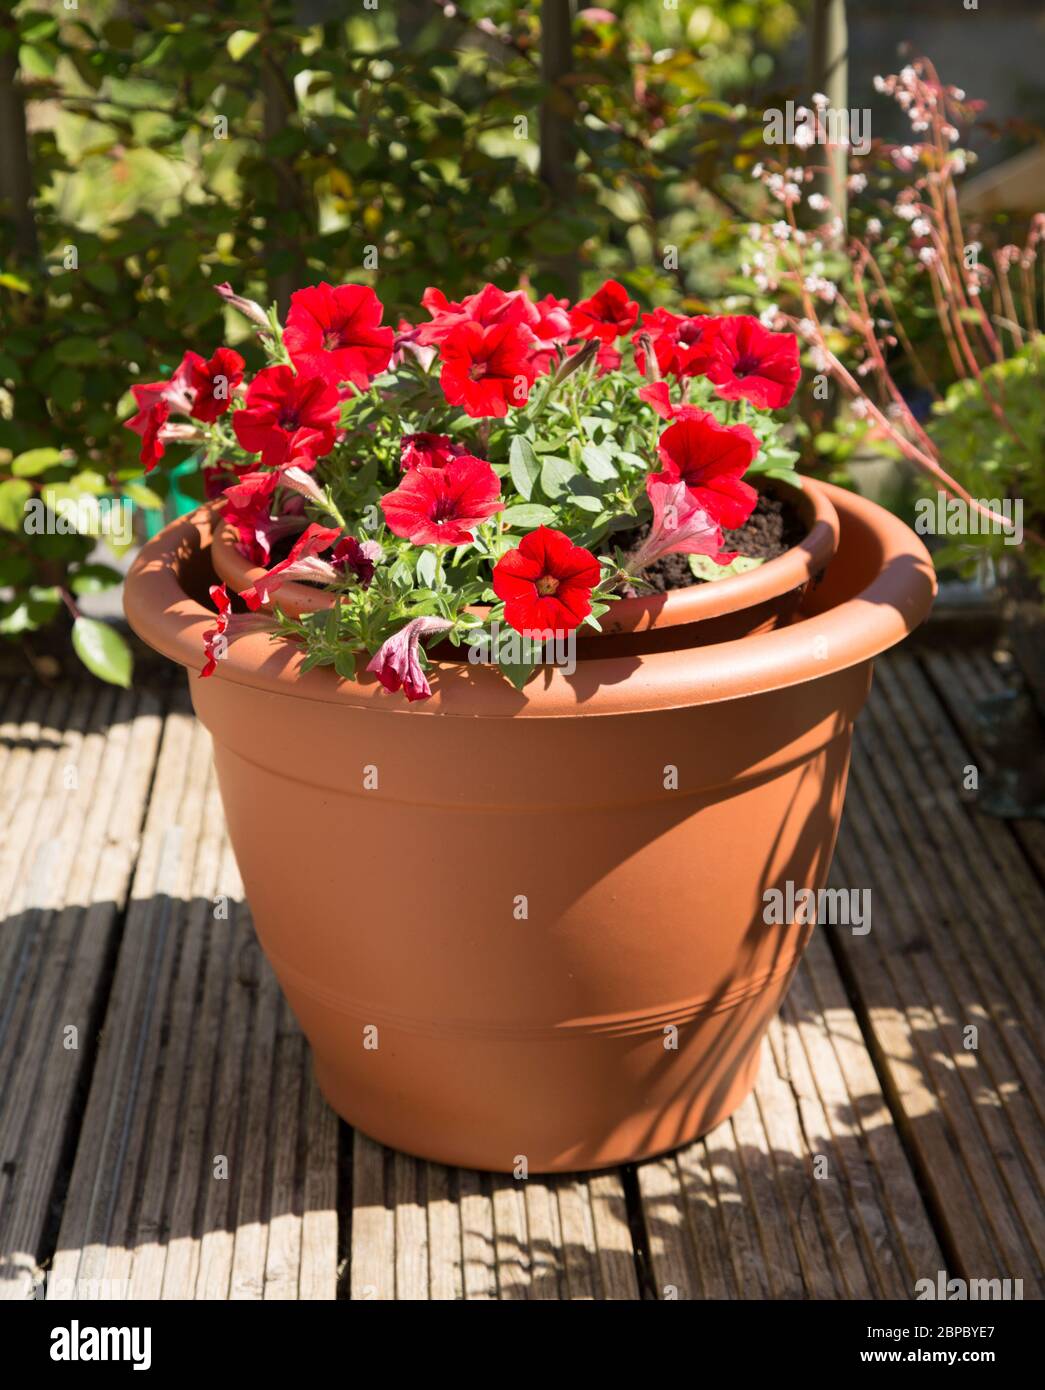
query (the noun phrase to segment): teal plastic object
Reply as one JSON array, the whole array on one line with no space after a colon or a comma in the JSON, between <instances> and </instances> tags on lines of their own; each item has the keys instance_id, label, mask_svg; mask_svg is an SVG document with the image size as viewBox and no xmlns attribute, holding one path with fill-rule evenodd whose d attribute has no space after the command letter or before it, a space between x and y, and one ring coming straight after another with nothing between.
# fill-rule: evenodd
<instances>
[{"instance_id":1,"label":"teal plastic object","mask_svg":"<svg viewBox=\"0 0 1045 1390\"><path fill-rule=\"evenodd\" d=\"M197 473L199 465L199 457L194 455L181 462L168 472L169 488L163 511L142 509L147 538L151 539L161 531L163 527L173 520L194 510L199 504L198 499L182 489L181 483L188 477ZM130 481L148 486L148 480L144 474Z\"/></svg>"}]
</instances>

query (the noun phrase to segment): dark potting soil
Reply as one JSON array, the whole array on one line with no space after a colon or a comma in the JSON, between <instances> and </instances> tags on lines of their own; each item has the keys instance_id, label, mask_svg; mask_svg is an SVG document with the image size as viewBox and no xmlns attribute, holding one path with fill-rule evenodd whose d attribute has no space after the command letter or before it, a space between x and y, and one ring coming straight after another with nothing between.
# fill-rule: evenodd
<instances>
[{"instance_id":1,"label":"dark potting soil","mask_svg":"<svg viewBox=\"0 0 1045 1390\"><path fill-rule=\"evenodd\" d=\"M768 493L762 493L751 515L742 527L724 531L724 549L748 558L769 560L777 557L803 540L807 531L797 509L788 501ZM646 570L646 577L655 592L665 592L707 582L694 576L686 554L672 554L664 557ZM629 554L637 548L649 533L649 524L612 537L612 544ZM636 597L640 591L631 585L624 585L620 591L627 597ZM641 593L650 593L644 588Z\"/></svg>"}]
</instances>

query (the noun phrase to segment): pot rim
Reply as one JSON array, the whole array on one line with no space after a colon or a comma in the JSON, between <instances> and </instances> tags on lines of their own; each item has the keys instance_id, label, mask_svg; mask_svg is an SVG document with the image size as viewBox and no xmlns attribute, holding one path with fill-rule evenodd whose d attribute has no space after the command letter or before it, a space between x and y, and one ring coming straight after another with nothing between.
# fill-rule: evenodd
<instances>
[{"instance_id":1,"label":"pot rim","mask_svg":"<svg viewBox=\"0 0 1045 1390\"><path fill-rule=\"evenodd\" d=\"M838 548L839 526L837 512L821 483L805 477L801 489L771 478L766 482L792 500L808 529L803 540L782 554L745 573L660 594L642 595L615 601L601 620L603 632L584 631L577 639L597 643L601 637L658 629L721 617L766 603L796 590L823 572ZM212 563L219 578L238 594L263 579L266 570L242 556L233 533L214 503L216 520L212 537ZM292 617L331 608L334 596L317 588L291 580L279 587L278 606ZM473 606L468 611L482 616L489 610Z\"/></svg>"},{"instance_id":2,"label":"pot rim","mask_svg":"<svg viewBox=\"0 0 1045 1390\"><path fill-rule=\"evenodd\" d=\"M870 501L830 484L820 484L836 510L853 543L875 547L878 571L862 591L826 611L774 631L701 647L620 657L580 654L573 675L556 666L545 668L519 693L492 667L431 659L432 698L414 703L388 693L370 673L348 681L328 667L302 671L303 652L287 640L273 642L267 632L249 631L231 639L227 653L210 679L307 700L337 703L400 717L591 717L657 711L742 698L798 685L863 663L906 637L928 614L937 585L929 552L908 525ZM215 614L185 593L178 576L183 566L212 543L210 511L206 507L172 522L142 548L128 573L123 600L130 627L149 645L195 674L202 664L204 634L214 626Z\"/></svg>"}]
</instances>

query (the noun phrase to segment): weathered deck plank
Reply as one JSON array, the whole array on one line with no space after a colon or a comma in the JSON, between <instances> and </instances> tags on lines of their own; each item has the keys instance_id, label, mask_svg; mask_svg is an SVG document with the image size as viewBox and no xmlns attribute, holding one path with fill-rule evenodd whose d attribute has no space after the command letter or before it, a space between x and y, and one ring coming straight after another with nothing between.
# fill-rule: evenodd
<instances>
[{"instance_id":1,"label":"weathered deck plank","mask_svg":"<svg viewBox=\"0 0 1045 1390\"><path fill-rule=\"evenodd\" d=\"M130 907L59 1235L49 1297L236 1298L335 1297L336 1226L330 1200L336 1181L336 1119L316 1100L304 1043L258 950L225 836L207 735L182 703L167 719Z\"/></svg>"},{"instance_id":2,"label":"weathered deck plank","mask_svg":"<svg viewBox=\"0 0 1045 1390\"><path fill-rule=\"evenodd\" d=\"M838 882L873 890L873 930L864 937L836 936L852 990L858 992L907 1142L933 1201L935 1218L961 1278L1021 1278L1027 1297L1042 1297L1042 1258L1045 1242L1042 1172L1041 1067L1035 1048L1033 981L1041 979L1041 946L1030 928L1045 917L1045 895L1004 824L977 815L960 797L963 771L973 760L916 662L905 654L883 663L854 755L850 796L836 860Z\"/></svg>"},{"instance_id":3,"label":"weathered deck plank","mask_svg":"<svg viewBox=\"0 0 1045 1390\"><path fill-rule=\"evenodd\" d=\"M0 891L7 912L0 930L0 1256L0 1298L30 1298L41 1277L40 1263L52 1199L77 1117L77 1096L91 1054L119 917L125 905L161 727L161 706L154 696L83 685L70 700L65 692L8 692L1 731L3 816Z\"/></svg>"}]
</instances>

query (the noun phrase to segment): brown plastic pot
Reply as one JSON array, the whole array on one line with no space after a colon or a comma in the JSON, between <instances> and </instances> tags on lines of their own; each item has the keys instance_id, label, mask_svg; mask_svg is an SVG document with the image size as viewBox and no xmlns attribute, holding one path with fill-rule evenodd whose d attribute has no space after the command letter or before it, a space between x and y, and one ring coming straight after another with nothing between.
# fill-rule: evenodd
<instances>
[{"instance_id":1,"label":"brown plastic pot","mask_svg":"<svg viewBox=\"0 0 1045 1390\"><path fill-rule=\"evenodd\" d=\"M678 635L670 629L700 622L700 631L685 635L685 642L705 644L734 639L790 623L810 582L819 579L836 551L839 531L837 513L823 485L805 478L800 489L778 482L760 483L790 501L807 527L802 543L749 572L665 593L618 600L601 619L603 633L584 637L586 644L597 643L600 655L636 655L655 650L669 650L679 645ZM216 573L234 593L241 593L259 581L266 571L241 555L233 529L218 520L214 528L211 559ZM318 588L291 581L279 587L276 603L291 616L327 609L334 602L331 595ZM612 647L606 645L607 638L614 638Z\"/></svg>"},{"instance_id":2,"label":"brown plastic pot","mask_svg":"<svg viewBox=\"0 0 1045 1390\"><path fill-rule=\"evenodd\" d=\"M346 682L325 668L302 673L300 651L257 632L235 639L213 679L198 679L202 639L214 616L199 601L212 577L208 513L175 521L141 551L126 582L127 617L144 640L189 669L194 706L210 732L229 828L262 945L314 1051L317 1078L330 1103L347 1120L389 1145L439 1161L505 1171L525 1157L531 1171L569 1171L639 1159L691 1140L729 1115L753 1086L765 1026L778 1009L811 927L764 923L764 891L824 885L843 803L852 725L869 689L872 660L926 617L935 587L929 555L909 529L872 502L826 487L841 522L839 553L791 626L743 640L628 657L582 659L573 676L552 668L518 693L492 669L437 661L431 701L411 705L368 678Z\"/></svg>"}]
</instances>

